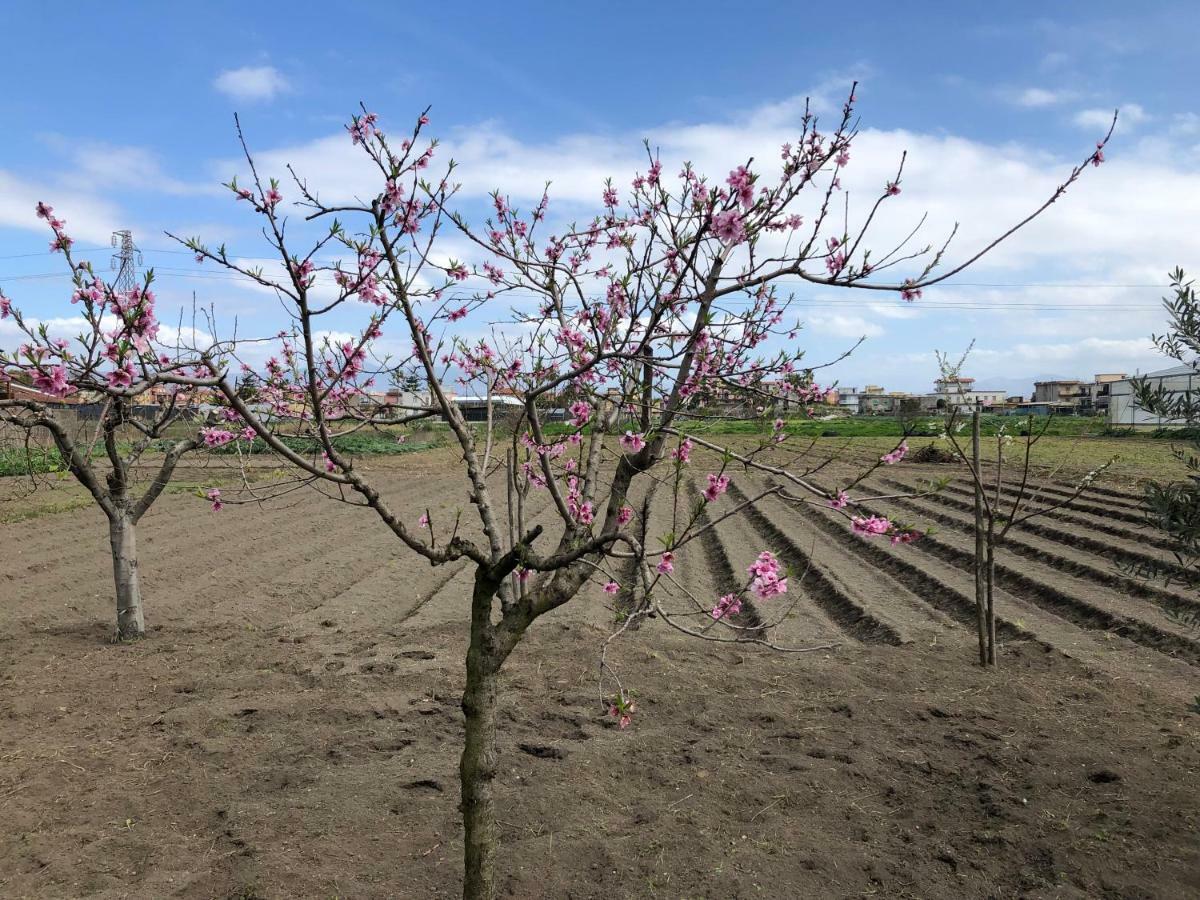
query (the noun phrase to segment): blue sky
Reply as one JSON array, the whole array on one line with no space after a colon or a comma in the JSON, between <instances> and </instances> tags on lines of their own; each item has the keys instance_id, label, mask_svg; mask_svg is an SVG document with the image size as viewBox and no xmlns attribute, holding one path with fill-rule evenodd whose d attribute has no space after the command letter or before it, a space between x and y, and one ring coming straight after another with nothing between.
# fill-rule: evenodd
<instances>
[{"instance_id":1,"label":"blue sky","mask_svg":"<svg viewBox=\"0 0 1200 900\"><path fill-rule=\"evenodd\" d=\"M41 198L64 214L81 247L102 248L112 227L130 227L158 272L164 305L197 298L253 328L275 315L271 299L226 280L198 276L189 256L170 252L164 229L221 240L248 256L262 251L249 220L216 186L237 170L232 114L239 111L252 143L270 165L296 161L314 183L335 191L357 184L341 127L360 100L396 126L432 103L433 128L463 164L463 209L471 216L487 187L504 186L518 199L548 177L565 210L585 209L606 174L626 183L644 137L720 179L750 151L769 159L797 116L798 99L812 94L818 106L836 104L853 78L859 78L863 173L883 172L903 149L911 154L904 194L883 237L929 210L931 240L960 220L964 253L1035 205L1100 135L1105 111L1124 110L1107 162L1010 247L913 306L797 287L813 361L865 333L866 347L835 371L842 382L924 390L934 375L933 349L958 350L977 339L971 370L983 382L1018 392L1035 377L1155 368L1146 336L1163 325L1157 302L1167 269L1200 265L1200 103L1194 95L1194 48L1200 45L1200 8L1193 3L909 4L874 2L818 9L791 3L689 4L456 4L451 11L399 3L324 3L77 6L69 12L39 4L7 4L0 18L8 42L0 63L6 89L0 97L5 131L0 170L0 287L30 314L48 319L70 316L65 277L38 277L62 270L31 208Z\"/></svg>"}]
</instances>

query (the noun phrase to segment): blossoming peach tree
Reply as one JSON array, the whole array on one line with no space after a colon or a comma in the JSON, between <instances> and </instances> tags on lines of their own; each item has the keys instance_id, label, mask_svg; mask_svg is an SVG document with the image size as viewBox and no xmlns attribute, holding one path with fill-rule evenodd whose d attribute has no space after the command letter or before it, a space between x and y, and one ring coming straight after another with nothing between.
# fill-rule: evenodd
<instances>
[{"instance_id":1,"label":"blossoming peach tree","mask_svg":"<svg viewBox=\"0 0 1200 900\"><path fill-rule=\"evenodd\" d=\"M827 394L796 348L797 325L786 321L792 300L778 289L785 277L820 286L892 292L915 302L924 288L961 270L1049 206L1101 154L1099 146L1036 212L961 264L942 271L945 248L908 251L907 241L879 256L867 249L866 234L882 205L901 190L903 162L872 199L858 229L841 214L840 175L850 162L856 127L851 96L832 131L823 132L809 113L773 167L746 160L713 182L686 163L671 176L648 146L645 169L627 185L597 185L598 213L587 221L550 229L548 192L522 213L503 192L491 195L491 216L479 227L455 210L454 162L431 175L437 143L424 140L425 114L399 139L386 134L366 109L347 128L379 184L371 197L330 203L294 171L288 188L261 175L243 137L247 171L227 186L259 219L274 262L257 266L197 238L182 239L200 261L220 265L277 294L291 313L294 327L278 336L279 350L252 378L219 387L238 426L251 429L304 480L371 509L405 548L436 566L466 558L474 567L464 694L465 736L460 764L466 898L493 896L498 841L495 810L497 675L536 619L570 602L592 580L610 595L631 594L619 632L649 618L706 640L771 643L761 623L746 621L746 607L787 593L790 576L768 548L755 560L739 590L670 607L676 552L740 508L723 498L737 469L768 472L786 486L747 496L748 504L771 492L841 510L858 534L907 542L916 532L906 525L855 513L857 479L839 486L821 477L821 465L783 462L766 452L787 443L784 407L814 408ZM339 442L339 436L362 427L436 417L446 421L479 524L474 532L382 495ZM764 435L735 445L716 442L693 426L705 416L762 418ZM668 534L648 533L647 494L672 491L676 511ZM601 691L607 709L626 726L635 706L602 662ZM456 379L483 400L485 422L470 422L446 385ZM519 417L511 433L498 427L498 396L519 400ZM469 261L438 255L438 239L448 233L471 247ZM689 470L702 456L718 460L695 488ZM420 392L381 394L384 381L420 385ZM549 513L530 515L532 494L542 495ZM466 330L485 316L493 323L486 332ZM311 451L300 450L285 435L308 439ZM875 465L899 462L899 446ZM285 189L300 215L286 216ZM563 410L562 423L549 422L549 408ZM301 250L294 236L313 229ZM883 280L903 267L910 276Z\"/></svg>"},{"instance_id":2,"label":"blossoming peach tree","mask_svg":"<svg viewBox=\"0 0 1200 900\"><path fill-rule=\"evenodd\" d=\"M141 283L123 291L98 276L89 261L74 258L66 224L49 206L39 202L36 212L52 231L51 251L63 254L71 276L79 331L73 338L56 336L44 321L23 314L10 298L0 293L0 319L14 322L21 342L7 351L0 345L0 424L25 435L27 441L48 433L65 469L84 487L108 518L116 597L116 639L141 638L145 628L137 546L137 523L167 487L182 456L205 445L205 433L192 429L180 438L176 424L193 413L202 395L220 380L205 365L200 352L183 346L184 329L170 329L175 341L166 343L157 314L152 271L146 273ZM92 437L72 427L69 417L59 415L55 407L69 400L99 409ZM206 357L218 358L218 348L209 342ZM28 466L29 476L37 478L37 468ZM149 480L138 476L148 468Z\"/></svg>"}]
</instances>

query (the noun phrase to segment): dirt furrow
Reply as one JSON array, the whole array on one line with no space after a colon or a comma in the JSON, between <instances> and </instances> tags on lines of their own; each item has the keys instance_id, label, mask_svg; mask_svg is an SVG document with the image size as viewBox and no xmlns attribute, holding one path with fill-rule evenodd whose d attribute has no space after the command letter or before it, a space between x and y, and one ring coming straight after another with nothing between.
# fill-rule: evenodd
<instances>
[{"instance_id":1,"label":"dirt furrow","mask_svg":"<svg viewBox=\"0 0 1200 900\"><path fill-rule=\"evenodd\" d=\"M1112 517L1098 513L1083 511L1076 503L1043 513L1041 517L1081 527L1120 539L1139 546L1152 547L1169 552L1173 549L1171 542L1158 536L1146 526L1145 519L1141 528L1118 525ZM973 489L969 483L950 482L941 492L968 499L973 498ZM1006 488L1002 492L1002 497L1011 502L1015 494ZM909 483L905 485L908 489L914 489L914 485ZM1042 505L1035 502L1034 507Z\"/></svg>"},{"instance_id":2,"label":"dirt furrow","mask_svg":"<svg viewBox=\"0 0 1200 900\"><path fill-rule=\"evenodd\" d=\"M1140 609L1137 613L1155 617L1153 621L1128 615L1123 608L1127 606L1122 595L1091 581L1082 581L1056 568L1026 557L1016 561L1008 547L998 549L996 576L1006 589L1083 628L1110 632L1151 649L1180 658L1194 665L1200 665L1200 642L1187 633L1187 627L1169 619L1159 610ZM914 545L970 572L973 563L973 548L970 535L951 530L923 538ZM920 501L903 500L894 502L900 507L953 524L956 520L946 512L923 506Z\"/></svg>"},{"instance_id":3,"label":"dirt furrow","mask_svg":"<svg viewBox=\"0 0 1200 900\"><path fill-rule=\"evenodd\" d=\"M1006 546L1016 553L1053 564L1057 568L1095 581L1104 586L1118 584L1130 595L1150 600L1168 609L1200 616L1200 603L1186 595L1161 588L1146 581L1124 576L1118 566L1132 567L1147 566L1166 570L1181 578L1186 575L1183 569L1161 556L1139 552L1089 537L1080 531L1067 532L1036 520L1029 520L1015 527L1006 540ZM901 498L891 501L926 515L934 515L933 510L941 510L934 516L940 523L959 528L973 528L973 503L942 493L920 498ZM883 482L890 487L903 490L911 487L890 479ZM1108 567L1094 565L1089 561L1094 557L1109 563ZM1047 539L1048 544L1028 539L1029 533ZM1060 544L1064 549L1057 551L1050 548Z\"/></svg>"},{"instance_id":4,"label":"dirt furrow","mask_svg":"<svg viewBox=\"0 0 1200 900\"><path fill-rule=\"evenodd\" d=\"M764 620L772 625L768 633L769 639L780 646L794 647L831 642L843 642L847 637L857 642L862 640L861 629L847 628L841 616L831 615L819 585L790 559L786 548L770 535L763 535L745 515L741 514L725 520L715 529L735 565L741 584L745 583L749 564L764 550L772 551L791 570L788 593L765 601L758 601L758 609ZM728 501L739 502L735 492ZM717 508L713 513L723 513L725 509Z\"/></svg>"},{"instance_id":5,"label":"dirt furrow","mask_svg":"<svg viewBox=\"0 0 1200 900\"><path fill-rule=\"evenodd\" d=\"M780 557L802 583L805 592L841 630L860 642L899 645L912 639L909 630L845 589L842 580L830 572L825 560L816 560L794 540L791 535L755 506L751 505L742 510L742 515L768 544L778 549ZM742 504L747 498L741 489L732 483L729 490L731 500Z\"/></svg>"},{"instance_id":6,"label":"dirt furrow","mask_svg":"<svg viewBox=\"0 0 1200 900\"><path fill-rule=\"evenodd\" d=\"M1003 641L1029 637L1112 677L1135 681L1182 699L1195 695L1195 669L1186 662L1108 633L1082 626L1030 599L1019 580L1001 577L996 594L997 634ZM973 628L975 619L974 583L969 554L947 553L929 537L908 545L894 547L877 539L863 539L847 543L848 548L870 564L886 567L917 593ZM832 518L832 514L816 509L812 520L833 536L846 534L845 520ZM1020 588L1020 593L1011 593L1014 587Z\"/></svg>"},{"instance_id":7,"label":"dirt furrow","mask_svg":"<svg viewBox=\"0 0 1200 900\"><path fill-rule=\"evenodd\" d=\"M1125 609L1124 597L1131 596L1152 602L1153 606L1144 612L1168 629L1187 636L1193 630L1179 622L1200 617L1200 602L1189 596L1166 590L1145 582L1125 577L1117 572L1091 563L1092 557L1079 551L1067 535L1065 545L1056 537L1048 541L1039 541L1022 533L1027 531L1039 536L1046 537L1034 521L1020 524L1006 539L1002 547L1005 554L1012 553L1051 568L1036 570L1063 584L1062 573L1074 576L1064 584L1084 595L1108 598L1119 612ZM922 518L929 518L957 532L974 533L973 509L963 511L946 506L936 497L906 498L890 501Z\"/></svg>"}]
</instances>

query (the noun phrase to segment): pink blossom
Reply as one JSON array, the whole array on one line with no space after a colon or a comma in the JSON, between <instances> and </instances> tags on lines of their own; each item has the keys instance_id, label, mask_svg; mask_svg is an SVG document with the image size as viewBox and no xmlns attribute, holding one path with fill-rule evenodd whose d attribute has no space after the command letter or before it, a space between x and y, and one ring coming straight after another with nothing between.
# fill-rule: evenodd
<instances>
[{"instance_id":1,"label":"pink blossom","mask_svg":"<svg viewBox=\"0 0 1200 900\"><path fill-rule=\"evenodd\" d=\"M886 196L895 196L900 194L901 190L897 182L888 182L885 189Z\"/></svg>"},{"instance_id":2,"label":"pink blossom","mask_svg":"<svg viewBox=\"0 0 1200 900\"><path fill-rule=\"evenodd\" d=\"M645 445L643 434L627 431L619 440L621 447L630 453L635 453L641 451Z\"/></svg>"},{"instance_id":3,"label":"pink blossom","mask_svg":"<svg viewBox=\"0 0 1200 900\"><path fill-rule=\"evenodd\" d=\"M592 408L586 401L577 401L571 404L570 409L572 416L572 424L576 427L582 427L588 423L592 413Z\"/></svg>"},{"instance_id":4,"label":"pink blossom","mask_svg":"<svg viewBox=\"0 0 1200 900\"><path fill-rule=\"evenodd\" d=\"M126 362L123 366L109 373L106 377L107 382L111 387L121 389L130 387L134 378L134 371L131 363Z\"/></svg>"},{"instance_id":5,"label":"pink blossom","mask_svg":"<svg viewBox=\"0 0 1200 900\"><path fill-rule=\"evenodd\" d=\"M746 231L745 224L740 213L735 208L715 214L712 218L712 228L717 237L725 243L733 245L739 244L746 240Z\"/></svg>"},{"instance_id":6,"label":"pink blossom","mask_svg":"<svg viewBox=\"0 0 1200 900\"><path fill-rule=\"evenodd\" d=\"M872 515L868 517L853 517L851 521L852 529L855 534L867 537L885 534L892 530L892 525L887 518Z\"/></svg>"},{"instance_id":7,"label":"pink blossom","mask_svg":"<svg viewBox=\"0 0 1200 900\"><path fill-rule=\"evenodd\" d=\"M248 426L243 429L240 436L242 440L251 443L256 439L257 433L253 427Z\"/></svg>"},{"instance_id":8,"label":"pink blossom","mask_svg":"<svg viewBox=\"0 0 1200 900\"><path fill-rule=\"evenodd\" d=\"M618 524L621 525L627 524L633 517L633 510L629 505L624 505L619 509L617 519Z\"/></svg>"},{"instance_id":9,"label":"pink blossom","mask_svg":"<svg viewBox=\"0 0 1200 900\"><path fill-rule=\"evenodd\" d=\"M729 476L710 473L707 475L708 485L704 492L704 497L709 502L715 502L719 496L725 493L729 485Z\"/></svg>"},{"instance_id":10,"label":"pink blossom","mask_svg":"<svg viewBox=\"0 0 1200 900\"><path fill-rule=\"evenodd\" d=\"M617 698L615 702L610 704L609 709L609 714L619 720L619 728L624 729L631 725L632 716L636 711L636 704L631 701L627 702L621 698Z\"/></svg>"},{"instance_id":11,"label":"pink blossom","mask_svg":"<svg viewBox=\"0 0 1200 900\"><path fill-rule=\"evenodd\" d=\"M620 592L620 585L616 582L611 580L605 584L603 589L607 594L614 595Z\"/></svg>"},{"instance_id":12,"label":"pink blossom","mask_svg":"<svg viewBox=\"0 0 1200 900\"><path fill-rule=\"evenodd\" d=\"M326 471L331 472L335 471L336 465L326 452L322 451L322 460Z\"/></svg>"},{"instance_id":13,"label":"pink blossom","mask_svg":"<svg viewBox=\"0 0 1200 900\"><path fill-rule=\"evenodd\" d=\"M906 455L909 449L906 440L902 440L900 444L893 450L881 456L880 461L888 465L892 465L901 461Z\"/></svg>"},{"instance_id":14,"label":"pink blossom","mask_svg":"<svg viewBox=\"0 0 1200 900\"><path fill-rule=\"evenodd\" d=\"M12 310L11 301L0 292L0 319L5 319L10 315Z\"/></svg>"},{"instance_id":15,"label":"pink blossom","mask_svg":"<svg viewBox=\"0 0 1200 900\"><path fill-rule=\"evenodd\" d=\"M682 463L686 463L690 462L690 455L694 446L690 438L685 438L678 447L671 451L672 458L677 460Z\"/></svg>"},{"instance_id":16,"label":"pink blossom","mask_svg":"<svg viewBox=\"0 0 1200 900\"><path fill-rule=\"evenodd\" d=\"M742 604L741 599L734 594L730 593L722 596L714 607L711 614L713 619L717 620L740 613L742 609Z\"/></svg>"},{"instance_id":17,"label":"pink blossom","mask_svg":"<svg viewBox=\"0 0 1200 900\"><path fill-rule=\"evenodd\" d=\"M834 498L829 501L829 506L834 509L843 509L848 505L850 498L846 491L839 491Z\"/></svg>"},{"instance_id":18,"label":"pink blossom","mask_svg":"<svg viewBox=\"0 0 1200 900\"><path fill-rule=\"evenodd\" d=\"M655 569L661 574L671 574L674 570L674 554L669 551L664 553Z\"/></svg>"},{"instance_id":19,"label":"pink blossom","mask_svg":"<svg viewBox=\"0 0 1200 900\"><path fill-rule=\"evenodd\" d=\"M50 368L48 375L40 371L33 373L32 379L34 387L46 393L59 397L63 397L78 390L69 384L67 372L64 366L58 365Z\"/></svg>"},{"instance_id":20,"label":"pink blossom","mask_svg":"<svg viewBox=\"0 0 1200 900\"><path fill-rule=\"evenodd\" d=\"M235 436L232 432L218 428L211 427L200 430L204 445L211 448L222 446L234 440Z\"/></svg>"},{"instance_id":21,"label":"pink blossom","mask_svg":"<svg viewBox=\"0 0 1200 900\"><path fill-rule=\"evenodd\" d=\"M761 599L767 599L787 592L787 577L780 578L781 567L778 561L770 551L764 551L759 556L748 568L748 572L753 578L752 590Z\"/></svg>"},{"instance_id":22,"label":"pink blossom","mask_svg":"<svg viewBox=\"0 0 1200 900\"><path fill-rule=\"evenodd\" d=\"M906 280L902 285L901 294L902 299L908 302L912 302L922 297L922 290L913 286L914 283L910 280Z\"/></svg>"},{"instance_id":23,"label":"pink blossom","mask_svg":"<svg viewBox=\"0 0 1200 900\"><path fill-rule=\"evenodd\" d=\"M754 191L753 186L753 177L745 166L740 166L729 174L726 182L730 187L732 192L744 209L749 209L753 204Z\"/></svg>"},{"instance_id":24,"label":"pink blossom","mask_svg":"<svg viewBox=\"0 0 1200 900\"><path fill-rule=\"evenodd\" d=\"M418 526L428 528L430 525L430 520L427 512L422 513L418 520Z\"/></svg>"},{"instance_id":25,"label":"pink blossom","mask_svg":"<svg viewBox=\"0 0 1200 900\"><path fill-rule=\"evenodd\" d=\"M206 495L206 498L212 503L212 511L218 512L222 509L224 504L221 499L221 491L215 488L209 490Z\"/></svg>"}]
</instances>

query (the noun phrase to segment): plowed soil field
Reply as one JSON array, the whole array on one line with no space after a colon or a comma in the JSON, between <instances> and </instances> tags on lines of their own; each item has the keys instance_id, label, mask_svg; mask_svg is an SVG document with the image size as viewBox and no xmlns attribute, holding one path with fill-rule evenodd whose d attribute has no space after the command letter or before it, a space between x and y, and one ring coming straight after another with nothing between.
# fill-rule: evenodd
<instances>
[{"instance_id":1,"label":"plowed soil field","mask_svg":"<svg viewBox=\"0 0 1200 900\"><path fill-rule=\"evenodd\" d=\"M1169 559L1165 545L1142 527L1133 490L1106 488L1016 532L998 556L999 671L975 666L970 485L956 468L900 465L879 473L868 487L879 495L909 491L928 476L956 476L937 496L870 503L879 512L938 526L934 534L906 547L854 537L837 513L766 497L678 553L676 576L697 596L716 599L763 548L776 551L796 571L789 594L749 611L770 625L784 601L793 611L767 635L782 646L836 645L803 655L695 641L652 619L615 642L609 657L639 701L633 726L622 732L597 701L598 649L613 627L612 599L596 585L536 626L505 667L501 736L502 892L515 898L1192 897L1200 895L1200 639L1200 604L1191 593L1126 577L1123 566ZM167 494L144 520L139 537L150 637L134 644L111 645L111 572L104 517L63 486L13 503L0 535L0 890L4 898L433 898L458 896L461 849L457 776L465 621L472 571L463 563L434 569L405 551L372 514L308 493L213 513L194 495ZM449 449L361 464L403 514L431 510L436 525L474 514ZM717 512L771 486L770 477L738 471ZM669 528L670 498L664 491L649 511L651 536ZM1065 497L1066 485L1043 482L1045 497Z\"/></svg>"}]
</instances>

